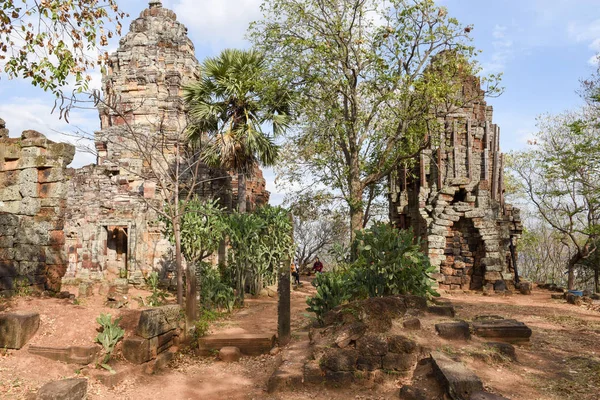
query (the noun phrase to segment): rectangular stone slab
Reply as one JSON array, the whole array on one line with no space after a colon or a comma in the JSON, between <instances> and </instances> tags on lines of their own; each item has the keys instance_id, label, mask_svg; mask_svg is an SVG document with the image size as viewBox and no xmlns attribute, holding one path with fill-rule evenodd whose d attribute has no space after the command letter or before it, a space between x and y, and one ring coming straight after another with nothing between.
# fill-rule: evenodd
<instances>
[{"instance_id":1,"label":"rectangular stone slab","mask_svg":"<svg viewBox=\"0 0 600 400\"><path fill-rule=\"evenodd\" d=\"M21 349L35 334L39 328L40 320L39 313L31 312L15 312L13 313L6 313L0 314L0 348L17 349Z\"/></svg>"},{"instance_id":2,"label":"rectangular stone slab","mask_svg":"<svg viewBox=\"0 0 600 400\"><path fill-rule=\"evenodd\" d=\"M211 355L215 351L217 351L224 347L235 347L239 348L242 354L249 356L255 356L269 353L275 343L275 334L241 334L217 335L219 334L203 337L198 340L199 344L199 354L205 356Z\"/></svg>"},{"instance_id":3,"label":"rectangular stone slab","mask_svg":"<svg viewBox=\"0 0 600 400\"><path fill-rule=\"evenodd\" d=\"M177 328L180 314L180 307L177 305L168 305L145 310L141 312L136 334L137 335L144 338L149 339L166 333Z\"/></svg>"},{"instance_id":4,"label":"rectangular stone slab","mask_svg":"<svg viewBox=\"0 0 600 400\"><path fill-rule=\"evenodd\" d=\"M441 352L432 352L431 357L434 371L440 382L453 400L469 400L472 393L483 391L483 384L476 374L467 368L461 363L452 360Z\"/></svg>"},{"instance_id":5,"label":"rectangular stone slab","mask_svg":"<svg viewBox=\"0 0 600 400\"><path fill-rule=\"evenodd\" d=\"M531 329L521 322L515 320L506 319L494 320L477 321L472 323L474 334L481 337L500 339L504 339L510 341L528 341L532 334Z\"/></svg>"},{"instance_id":6,"label":"rectangular stone slab","mask_svg":"<svg viewBox=\"0 0 600 400\"><path fill-rule=\"evenodd\" d=\"M44 347L31 345L28 349L29 353L37 355L57 361L73 364L87 365L96 361L99 351L99 347L95 346L84 347L82 346L76 346L64 348L58 348Z\"/></svg>"}]
</instances>

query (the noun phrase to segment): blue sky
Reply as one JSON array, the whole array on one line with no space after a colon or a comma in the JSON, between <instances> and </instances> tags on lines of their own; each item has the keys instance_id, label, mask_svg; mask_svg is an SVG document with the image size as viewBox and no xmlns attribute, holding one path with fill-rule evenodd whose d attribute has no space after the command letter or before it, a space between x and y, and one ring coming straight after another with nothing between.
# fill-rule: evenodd
<instances>
[{"instance_id":1,"label":"blue sky","mask_svg":"<svg viewBox=\"0 0 600 400\"><path fill-rule=\"evenodd\" d=\"M472 36L476 47L482 51L479 60L486 72L503 73L502 85L506 90L500 97L487 100L495 108L495 122L501 126L501 146L504 151L522 149L535 130L536 116L546 113L556 113L576 107L582 103L576 93L580 79L588 77L594 70L591 61L600 50L600 0L439 0L438 4L447 7L450 15L456 17L463 25L474 25ZM162 4L174 10L189 30L189 34L196 47L196 55L199 60L219 53L223 48L248 46L243 37L248 23L260 17L260 0L164 0ZM6 121L12 136L18 136L24 129L37 129L54 140L69 141L74 140L58 132L74 132L76 126L88 132L99 129L99 119L95 111L72 111L69 125L52 113L53 97L42 92L23 81L8 81L5 75L0 75L0 117ZM122 0L121 7L133 17L137 17L142 9L148 6L145 0ZM265 171L273 203L279 203L282 198L281 190L275 187L273 171ZM94 161L93 157L80 153L72 166L77 166ZM95 73L94 80L99 85L99 74Z\"/></svg>"}]
</instances>

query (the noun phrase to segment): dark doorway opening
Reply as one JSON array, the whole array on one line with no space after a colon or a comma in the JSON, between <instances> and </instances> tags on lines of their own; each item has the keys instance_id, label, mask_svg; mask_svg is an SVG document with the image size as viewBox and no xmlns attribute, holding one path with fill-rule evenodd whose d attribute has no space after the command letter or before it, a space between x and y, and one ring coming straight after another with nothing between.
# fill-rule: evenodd
<instances>
[{"instance_id":1,"label":"dark doorway opening","mask_svg":"<svg viewBox=\"0 0 600 400\"><path fill-rule=\"evenodd\" d=\"M127 270L128 262L128 228L125 226L107 226L107 267L116 271Z\"/></svg>"}]
</instances>

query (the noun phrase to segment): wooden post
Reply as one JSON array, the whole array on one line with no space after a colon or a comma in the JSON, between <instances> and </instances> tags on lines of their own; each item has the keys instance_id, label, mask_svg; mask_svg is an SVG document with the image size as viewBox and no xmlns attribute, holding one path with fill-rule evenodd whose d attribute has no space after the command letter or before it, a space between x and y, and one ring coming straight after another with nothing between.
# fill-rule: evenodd
<instances>
[{"instance_id":1,"label":"wooden post","mask_svg":"<svg viewBox=\"0 0 600 400\"><path fill-rule=\"evenodd\" d=\"M290 271L291 261L287 259L283 264L283 268L280 269L279 277L278 290L278 340L280 346L285 346L291 341L291 303L290 299L291 295L290 288Z\"/></svg>"},{"instance_id":2,"label":"wooden post","mask_svg":"<svg viewBox=\"0 0 600 400\"><path fill-rule=\"evenodd\" d=\"M285 346L290 342L291 338L291 282L290 275L292 259L287 259L282 264L279 271L278 290L278 341L280 346ZM290 213L289 217L293 226L293 218ZM291 234L293 239L293 230Z\"/></svg>"}]
</instances>

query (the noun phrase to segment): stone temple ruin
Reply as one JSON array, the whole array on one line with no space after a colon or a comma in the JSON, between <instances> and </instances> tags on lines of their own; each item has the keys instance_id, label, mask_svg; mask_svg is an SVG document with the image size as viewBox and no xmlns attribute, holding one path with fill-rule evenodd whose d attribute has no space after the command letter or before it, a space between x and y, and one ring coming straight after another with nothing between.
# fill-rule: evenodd
<instances>
[{"instance_id":1,"label":"stone temple ruin","mask_svg":"<svg viewBox=\"0 0 600 400\"><path fill-rule=\"evenodd\" d=\"M150 271L160 271L164 277L171 269L171 245L162 235L156 212L148 206L148 201L161 200L157 188L141 178L147 161L127 143L125 129L133 127L144 136L163 135L168 138L185 128L187 117L182 98L182 87L197 78L198 63L186 28L177 21L175 13L162 7L161 1L154 0L131 24L130 31L120 41L119 49L110 56L108 70L103 79L103 102L99 103L100 131L95 134L96 164L77 169L66 168L73 158L74 148L70 145L53 143L37 132L25 131L20 138L10 138L2 120L0 128L0 293L13 291L18 285L33 286L39 289L58 289L61 279L110 280L126 274L130 283L141 283ZM423 239L432 263L440 269L435 277L441 289L488 289L499 281L512 283L514 276L514 239L522 230L518 212L503 200L503 158L499 148L499 129L492 121L492 107L485 104L477 79L466 79L462 92L474 98L439 122L446 128L420 155L416 167L402 166L390 179L390 219L399 228L412 228ZM205 198L217 198L229 209L237 191L236 174L204 167L201 174L204 182L197 193ZM247 183L249 209L269 201L262 172L257 168ZM171 152L164 159L171 160L176 156ZM112 100L118 107L108 107Z\"/></svg>"},{"instance_id":2,"label":"stone temple ruin","mask_svg":"<svg viewBox=\"0 0 600 400\"><path fill-rule=\"evenodd\" d=\"M130 31L120 41L119 49L110 56L108 70L103 77L103 102L99 103L100 131L95 133L96 164L77 169L66 168L73 158L75 150L72 145L53 143L37 132L27 131L19 138L9 138L3 120L0 127L0 293L11 293L18 285L33 286L40 290L60 288L61 279L112 280L126 273L130 283L142 283L145 276L156 269L163 277L174 267L170 265L172 247L162 235L156 212L147 206L149 201L160 200L159 190L142 178L146 160L126 142L125 129L133 127L141 135L163 135L167 138L185 129L187 119L182 97L182 87L197 78L198 62L194 55L194 47L184 26L178 22L173 11L163 8L160 1L154 0L131 24ZM237 195L237 174L204 167L200 174L204 183L196 190L203 198L219 198L223 206L231 209L231 202ZM269 197L261 171L257 167L253 176L247 178L247 208L268 203ZM165 154L165 160L173 159L174 154ZM108 107L112 100L118 107Z\"/></svg>"},{"instance_id":3,"label":"stone temple ruin","mask_svg":"<svg viewBox=\"0 0 600 400\"><path fill-rule=\"evenodd\" d=\"M443 126L439 138L432 138L428 147L422 151L414 166L401 166L390 179L390 220L400 229L412 228L417 236L421 237L432 264L440 269L435 276L440 289L456 289L471 290L492 289L495 284L512 286L515 275L515 241L522 230L519 211L504 201L504 179L503 174L504 158L499 146L500 128L492 122L493 108L484 102L484 94L477 79L472 76L464 81L462 90L464 105L438 121Z\"/></svg>"}]
</instances>

